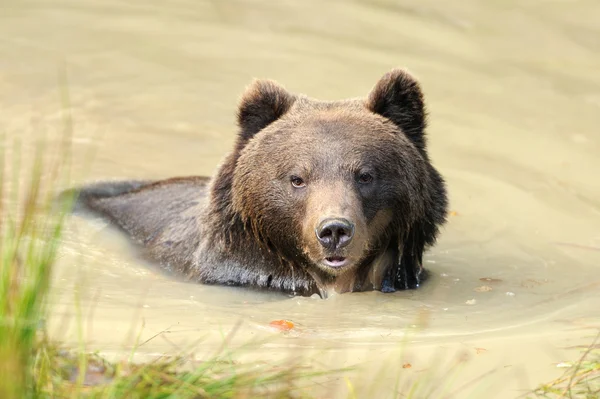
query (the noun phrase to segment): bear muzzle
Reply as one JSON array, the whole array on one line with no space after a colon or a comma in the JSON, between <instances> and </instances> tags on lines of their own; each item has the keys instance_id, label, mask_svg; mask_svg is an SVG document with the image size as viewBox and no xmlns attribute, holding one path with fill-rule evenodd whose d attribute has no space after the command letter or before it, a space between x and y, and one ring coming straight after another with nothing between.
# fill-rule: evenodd
<instances>
[{"instance_id":1,"label":"bear muzzle","mask_svg":"<svg viewBox=\"0 0 600 399\"><path fill-rule=\"evenodd\" d=\"M341 256L340 252L344 252L343 248L349 245L354 237L355 228L355 224L344 218L326 218L319 223L315 229L315 233L318 241L327 252L332 254L324 258L322 262L327 266L333 268L342 268L350 263L349 259L345 256Z\"/></svg>"}]
</instances>

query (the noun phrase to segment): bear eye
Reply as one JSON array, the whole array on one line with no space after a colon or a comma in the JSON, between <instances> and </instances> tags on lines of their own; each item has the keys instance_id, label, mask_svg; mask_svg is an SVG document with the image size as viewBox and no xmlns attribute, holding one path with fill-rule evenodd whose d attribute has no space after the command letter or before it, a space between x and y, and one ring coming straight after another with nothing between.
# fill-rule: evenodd
<instances>
[{"instance_id":1,"label":"bear eye","mask_svg":"<svg viewBox=\"0 0 600 399\"><path fill-rule=\"evenodd\" d=\"M371 174L367 172L363 172L359 174L358 178L358 182L362 184L368 184L372 182L373 178Z\"/></svg>"},{"instance_id":2,"label":"bear eye","mask_svg":"<svg viewBox=\"0 0 600 399\"><path fill-rule=\"evenodd\" d=\"M306 184L303 179L297 176L291 176L290 181L291 179L291 183L294 188L302 188L306 186Z\"/></svg>"}]
</instances>

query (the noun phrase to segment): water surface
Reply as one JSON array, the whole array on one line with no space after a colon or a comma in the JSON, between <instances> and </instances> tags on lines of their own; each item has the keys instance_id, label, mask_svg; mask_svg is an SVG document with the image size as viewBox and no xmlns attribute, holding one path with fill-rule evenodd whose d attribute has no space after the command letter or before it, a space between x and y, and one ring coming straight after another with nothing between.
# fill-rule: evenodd
<instances>
[{"instance_id":1,"label":"water surface","mask_svg":"<svg viewBox=\"0 0 600 399\"><path fill-rule=\"evenodd\" d=\"M453 389L489 370L498 398L510 397L560 373L554 363L576 357L577 351L563 349L589 340L599 326L600 194L600 5L593 1L464 1L459 3L371 1L200 1L166 0L151 6L142 1L32 0L0 3L0 130L23 141L24 156L33 154L33 140L43 134L58 138L63 125L58 78L66 70L74 125L75 168L84 179L157 178L194 174L211 175L234 141L236 104L245 86L255 77L276 79L290 90L327 100L366 95L381 75L396 66L407 67L423 84L430 115L429 142L432 160L448 181L452 214L436 246L426 254L425 264L433 276L421 290L391 294L365 293L338 296L323 300L183 283L167 278L141 262L123 239L106 228L104 221L71 218L64 240L53 295L52 334L73 343L77 340L76 304L80 304L87 346L115 354L130 347L139 333L141 355L173 352L193 344L200 354L211 353L239 320L243 321L231 345L270 335L273 340L247 358L266 360L289 356L306 356L330 367L361 363L369 370L355 378L416 378L440 362L435 356L469 353L471 361ZM272 319L293 319L298 329L290 335L278 336L265 327ZM400 343L405 338L411 345L400 356ZM400 368L409 361L412 369Z\"/></svg>"}]
</instances>

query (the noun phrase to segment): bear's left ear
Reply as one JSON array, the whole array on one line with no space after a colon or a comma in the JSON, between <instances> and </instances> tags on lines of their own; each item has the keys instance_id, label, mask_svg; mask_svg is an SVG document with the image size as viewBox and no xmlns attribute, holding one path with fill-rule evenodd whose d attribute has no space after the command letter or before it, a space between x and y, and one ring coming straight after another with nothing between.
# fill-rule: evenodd
<instances>
[{"instance_id":1,"label":"bear's left ear","mask_svg":"<svg viewBox=\"0 0 600 399\"><path fill-rule=\"evenodd\" d=\"M389 119L397 125L407 136L419 150L424 150L425 144L424 132L426 125L426 114L422 92L419 83L407 72L400 69L393 69L379 80L369 95L367 101L367 108L373 112Z\"/></svg>"},{"instance_id":2,"label":"bear's left ear","mask_svg":"<svg viewBox=\"0 0 600 399\"><path fill-rule=\"evenodd\" d=\"M290 109L295 100L295 96L273 81L269 80L255 80L246 90L240 101L238 112L238 124L241 128L240 135L240 141L245 143L257 133L282 116Z\"/></svg>"}]
</instances>

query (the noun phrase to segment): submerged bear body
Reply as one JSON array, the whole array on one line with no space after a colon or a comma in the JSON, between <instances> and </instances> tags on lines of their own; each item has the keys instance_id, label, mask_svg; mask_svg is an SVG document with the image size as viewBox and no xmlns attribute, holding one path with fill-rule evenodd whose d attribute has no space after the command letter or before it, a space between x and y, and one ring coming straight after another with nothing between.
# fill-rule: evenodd
<instances>
[{"instance_id":1,"label":"submerged bear body","mask_svg":"<svg viewBox=\"0 0 600 399\"><path fill-rule=\"evenodd\" d=\"M241 101L238 113L240 129L235 146L213 177L186 177L157 181L102 182L77 189L79 203L87 209L106 217L142 246L147 257L158 262L167 270L199 283L256 287L303 295L372 290L390 291L417 287L424 276L422 257L424 250L435 243L439 228L445 222L447 207L445 183L430 161L426 151L424 102L419 84L403 70L393 70L379 81L367 98L327 102L289 93L275 82L258 80L248 88Z\"/></svg>"}]
</instances>

